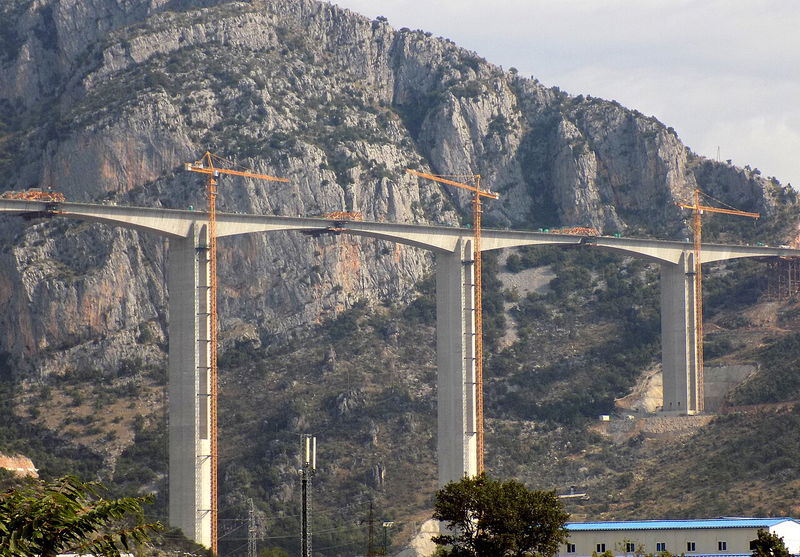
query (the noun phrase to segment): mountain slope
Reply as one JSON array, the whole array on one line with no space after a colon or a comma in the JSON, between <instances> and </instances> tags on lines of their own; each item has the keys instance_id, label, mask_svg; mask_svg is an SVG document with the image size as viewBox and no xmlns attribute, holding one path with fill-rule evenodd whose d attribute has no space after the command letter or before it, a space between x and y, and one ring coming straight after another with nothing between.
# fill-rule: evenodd
<instances>
[{"instance_id":1,"label":"mountain slope","mask_svg":"<svg viewBox=\"0 0 800 557\"><path fill-rule=\"evenodd\" d=\"M559 225L593 226L606 232L679 239L690 237L686 213L676 206L697 186L731 205L765 215L755 224L717 215L706 220L707 239L783 244L798 234L796 194L772 178L696 156L662 123L611 101L568 94L499 68L447 40L419 31L400 30L312 0L234 2L13 0L1 5L0 66L7 78L0 85L0 164L11 190L50 184L70 199L172 208L204 208L203 183L180 168L208 149L248 167L291 179L287 186L226 178L220 188L220 210L283 215L313 215L335 210L361 211L367 219L445 224L470 223L468 195L407 176L409 166L445 174L478 173L502 198L485 206L487 225L534 229ZM224 516L235 528L252 496L274 536L294 536L296 434L313 431L321 440L320 518L331 525L328 544L353 553L368 499L407 523L426 512L434 486L434 391L431 256L413 248L364 239L279 233L220 242L221 380ZM3 428L0 447L26 448L23 432L53 431L52 446L87 446L91 456L81 466L110 478L120 488L164 492L163 384L167 325L164 241L143 234L55 219L43 222L1 217L0 230L0 347L17 427ZM655 512L637 478L653 477L648 459L678 460L653 435L608 435L591 424L598 414L615 412L615 399L628 394L642 373L658 368L657 268L599 252L528 249L486 260L489 469L548 489L583 485L593 496L572 510L590 516ZM761 265L731 263L709 272L709 316L747 346L734 350L733 361L753 362L752 349L767 336L725 313L741 313L764 292ZM750 388L763 394L758 403L779 402L768 388L777 362L766 356L760 372L730 403L755 404ZM507 276L525 268L547 279L537 291L515 291ZM707 451L708 438L730 430L722 420L689 432L696 451ZM725 459L742 439L732 434L716 458ZM701 502L683 508L684 514L717 511ZM755 419L752 427L767 434L775 424ZM69 463L46 463L44 473L56 473ZM796 330L788 318L775 336ZM35 459L48 448L27 443ZM788 484L760 485L766 495ZM733 471L731 481L756 481ZM292 538L274 538L288 548Z\"/></svg>"}]
</instances>

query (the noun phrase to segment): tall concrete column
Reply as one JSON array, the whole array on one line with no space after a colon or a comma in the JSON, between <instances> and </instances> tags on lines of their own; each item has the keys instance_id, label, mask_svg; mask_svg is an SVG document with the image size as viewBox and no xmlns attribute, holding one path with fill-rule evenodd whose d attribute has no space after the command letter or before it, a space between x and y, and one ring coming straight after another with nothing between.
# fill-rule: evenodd
<instances>
[{"instance_id":1,"label":"tall concrete column","mask_svg":"<svg viewBox=\"0 0 800 557\"><path fill-rule=\"evenodd\" d=\"M477 459L475 353L474 265L471 243L460 239L453 254L436 254L437 346L438 384L438 474L440 486L452 481L477 474Z\"/></svg>"},{"instance_id":2,"label":"tall concrete column","mask_svg":"<svg viewBox=\"0 0 800 557\"><path fill-rule=\"evenodd\" d=\"M210 355L209 274L206 226L191 226L189 237L184 239L171 238L169 248L169 352L168 375L169 412L169 521L171 525L180 528L186 536L208 547L211 543L211 478L209 433L210 429Z\"/></svg>"},{"instance_id":3,"label":"tall concrete column","mask_svg":"<svg viewBox=\"0 0 800 557\"><path fill-rule=\"evenodd\" d=\"M698 373L698 340L695 333L695 281L693 252L684 252L678 264L661 263L661 324L663 387L663 411L669 411L690 414L701 412L703 408Z\"/></svg>"}]
</instances>

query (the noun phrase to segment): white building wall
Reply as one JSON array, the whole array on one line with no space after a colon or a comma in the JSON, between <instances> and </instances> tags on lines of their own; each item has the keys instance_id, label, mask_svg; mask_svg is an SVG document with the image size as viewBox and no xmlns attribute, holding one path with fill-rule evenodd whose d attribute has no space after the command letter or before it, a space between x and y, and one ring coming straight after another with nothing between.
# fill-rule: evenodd
<instances>
[{"instance_id":1,"label":"white building wall","mask_svg":"<svg viewBox=\"0 0 800 557\"><path fill-rule=\"evenodd\" d=\"M657 543L666 543L665 550L675 555L717 554L721 555L740 554L751 554L750 542L757 538L758 528L733 528L671 529L661 530L616 530L572 531L569 535L569 544L575 544L575 553L567 553L567 545L562 545L559 552L560 557L573 557L588 556L597 551L597 544L605 544L605 550L610 551L617 555L625 555L658 553ZM776 532L784 538L790 553L797 554L800 547L800 524L788 521L770 529L771 531L787 525ZM688 551L687 542L695 542L695 551ZM626 543L634 543L634 551L626 551ZM719 542L725 542L726 550L719 550Z\"/></svg>"},{"instance_id":2,"label":"white building wall","mask_svg":"<svg viewBox=\"0 0 800 557\"><path fill-rule=\"evenodd\" d=\"M770 533L775 534L783 538L784 543L790 554L795 555L800 554L800 524L793 521L787 521L774 526L769 529Z\"/></svg>"}]
</instances>

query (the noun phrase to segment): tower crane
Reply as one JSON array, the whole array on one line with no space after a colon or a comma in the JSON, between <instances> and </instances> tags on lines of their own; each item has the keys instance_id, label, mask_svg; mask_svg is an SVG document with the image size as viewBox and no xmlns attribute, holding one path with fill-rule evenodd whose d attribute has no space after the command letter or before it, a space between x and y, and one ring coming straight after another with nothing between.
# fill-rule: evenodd
<instances>
[{"instance_id":1,"label":"tower crane","mask_svg":"<svg viewBox=\"0 0 800 557\"><path fill-rule=\"evenodd\" d=\"M481 216L482 212L481 201L483 197L491 199L498 199L499 195L491 191L481 190L480 185L480 175L437 175L420 172L407 168L408 173L473 192L473 226L474 238L473 242L474 256L474 297L475 319L475 363L476 397L476 424L478 460L477 469L478 474L484 473L484 408L483 385L483 351L482 328L482 293L481 270ZM475 182L474 186L455 181L447 178L470 178Z\"/></svg>"},{"instance_id":2,"label":"tower crane","mask_svg":"<svg viewBox=\"0 0 800 557\"><path fill-rule=\"evenodd\" d=\"M211 509L211 549L214 554L218 554L218 482L217 478L218 462L217 419L217 264L216 219L216 203L218 179L220 175L225 174L272 181L288 182L288 179L216 166L214 161L227 166L235 166L233 162L217 156L207 151L198 161L185 164L185 170L206 174L208 178L207 186L208 204L208 243L209 283L210 359L210 374L209 381L210 409Z\"/></svg>"},{"instance_id":3,"label":"tower crane","mask_svg":"<svg viewBox=\"0 0 800 557\"><path fill-rule=\"evenodd\" d=\"M703 372L704 368L703 349L703 315L701 241L702 237L702 216L704 212L708 212L742 216L758 219L761 214L736 210L700 205L700 194L713 199L698 189L693 190L693 204L675 203L680 207L693 210L694 262L695 298L694 323L697 359L696 365L697 369L697 409L702 411L704 404L704 382Z\"/></svg>"}]
</instances>

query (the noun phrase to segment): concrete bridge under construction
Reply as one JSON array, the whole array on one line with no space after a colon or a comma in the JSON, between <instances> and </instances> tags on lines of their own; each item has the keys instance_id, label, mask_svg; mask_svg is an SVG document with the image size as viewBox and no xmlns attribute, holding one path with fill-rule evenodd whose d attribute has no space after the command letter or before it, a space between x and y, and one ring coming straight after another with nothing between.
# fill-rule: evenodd
<instances>
[{"instance_id":1,"label":"concrete bridge under construction","mask_svg":"<svg viewBox=\"0 0 800 557\"><path fill-rule=\"evenodd\" d=\"M169 421L169 521L191 538L209 547L211 541L210 446L210 346L208 232L208 219L204 212L61 202L57 204L24 200L0 200L0 213L71 218L152 233L168 238L169 340L168 367ZM431 251L435 254L438 388L438 477L441 485L477 472L473 267L472 229L359 221L334 221L329 219L217 213L217 237L280 231L350 234L400 243ZM659 264L661 272L661 328L664 410L690 414L703 411L701 376L698 372L698 340L695 336L695 293L693 245L681 242L611 237L591 237L524 231L485 229L482 233L481 251L532 245L583 246L612 250ZM749 257L800 256L800 250L764 247L703 244L702 263Z\"/></svg>"}]
</instances>

